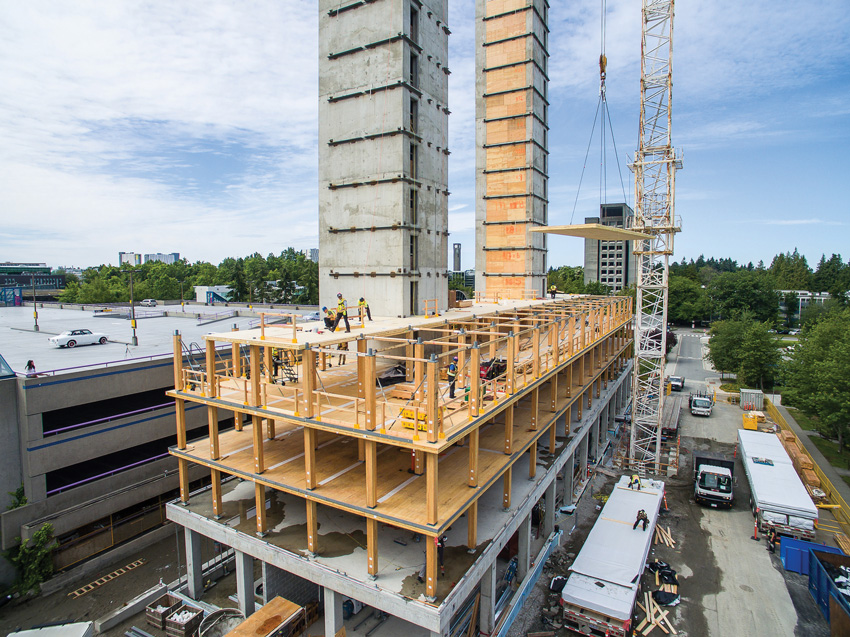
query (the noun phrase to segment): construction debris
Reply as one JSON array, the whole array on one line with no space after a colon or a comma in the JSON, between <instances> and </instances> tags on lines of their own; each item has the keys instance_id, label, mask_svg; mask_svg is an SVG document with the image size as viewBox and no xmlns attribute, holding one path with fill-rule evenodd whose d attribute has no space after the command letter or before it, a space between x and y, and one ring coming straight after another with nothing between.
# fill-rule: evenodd
<instances>
[{"instance_id":1,"label":"construction debris","mask_svg":"<svg viewBox=\"0 0 850 637\"><path fill-rule=\"evenodd\" d=\"M669 528L665 529L659 525L657 525L655 531L655 544L664 544L670 548L675 548L676 543L672 536L671 532Z\"/></svg>"}]
</instances>

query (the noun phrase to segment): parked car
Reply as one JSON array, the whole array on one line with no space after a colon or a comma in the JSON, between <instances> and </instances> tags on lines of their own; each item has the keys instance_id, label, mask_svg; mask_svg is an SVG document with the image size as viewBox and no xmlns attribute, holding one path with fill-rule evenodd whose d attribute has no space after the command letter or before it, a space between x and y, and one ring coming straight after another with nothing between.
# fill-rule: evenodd
<instances>
[{"instance_id":1,"label":"parked car","mask_svg":"<svg viewBox=\"0 0 850 637\"><path fill-rule=\"evenodd\" d=\"M680 376L670 376L669 379L672 391L682 391L685 385L685 378Z\"/></svg>"},{"instance_id":2,"label":"parked car","mask_svg":"<svg viewBox=\"0 0 850 637\"><path fill-rule=\"evenodd\" d=\"M98 344L106 344L109 338L106 334L94 332L88 329L77 329L75 330L67 330L56 336L49 337L48 342L61 348L65 347L72 348L78 345Z\"/></svg>"},{"instance_id":3,"label":"parked car","mask_svg":"<svg viewBox=\"0 0 850 637\"><path fill-rule=\"evenodd\" d=\"M157 303L156 299L145 299L140 302L140 306L145 307L156 307Z\"/></svg>"},{"instance_id":4,"label":"parked car","mask_svg":"<svg viewBox=\"0 0 850 637\"><path fill-rule=\"evenodd\" d=\"M796 336L800 334L800 330L798 329L793 329L789 331L789 335L791 335Z\"/></svg>"}]
</instances>

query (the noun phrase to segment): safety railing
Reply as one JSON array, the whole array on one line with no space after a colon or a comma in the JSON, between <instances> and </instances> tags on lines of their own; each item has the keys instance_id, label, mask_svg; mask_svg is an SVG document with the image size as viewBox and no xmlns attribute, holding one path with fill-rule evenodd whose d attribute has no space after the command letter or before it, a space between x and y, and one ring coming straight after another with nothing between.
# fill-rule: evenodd
<instances>
[{"instance_id":1,"label":"safety railing","mask_svg":"<svg viewBox=\"0 0 850 637\"><path fill-rule=\"evenodd\" d=\"M765 397L764 401L766 410L772 419L784 430L792 432L800 450L811 460L814 471L820 482L820 488L825 494L830 503L838 505L838 509L833 507L832 512L844 533L850 535L850 507L823 472L813 458L804 445L800 444L796 434L782 415L769 399Z\"/></svg>"}]
</instances>

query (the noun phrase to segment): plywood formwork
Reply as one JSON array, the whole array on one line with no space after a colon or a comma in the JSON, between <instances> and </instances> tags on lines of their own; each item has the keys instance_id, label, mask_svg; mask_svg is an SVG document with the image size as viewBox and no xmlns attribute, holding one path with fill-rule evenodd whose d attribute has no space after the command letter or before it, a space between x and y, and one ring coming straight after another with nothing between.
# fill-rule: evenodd
<instances>
[{"instance_id":1,"label":"plywood formwork","mask_svg":"<svg viewBox=\"0 0 850 637\"><path fill-rule=\"evenodd\" d=\"M477 40L481 43L476 61L478 73L476 117L478 121L477 129L478 201L476 213L479 227L476 238L477 290L504 298L526 298L533 293L542 294L546 285L546 236L530 234L529 229L547 224L547 70L548 3L544 0L477 0Z\"/></svg>"},{"instance_id":2,"label":"plywood formwork","mask_svg":"<svg viewBox=\"0 0 850 637\"><path fill-rule=\"evenodd\" d=\"M569 408L580 415L599 394L599 388L623 368L631 356L631 299L627 297L579 297L556 301L518 302L500 307L479 306L444 317L376 321L356 334L298 331L289 326L268 326L207 336L206 366L185 368L175 356L175 389L169 393L177 402L178 443L169 451L178 458L182 478L189 462L209 467L213 481L213 511L222 511L220 481L223 476L236 476L257 484L257 512L264 511L265 489L273 489L302 499L308 510L307 544L314 553L322 550L314 527L316 503L435 539L472 507L490 486L506 479L518 459L529 453L537 457L536 444L543 438L553 450L557 418ZM236 422L251 421L238 429L223 431L211 426L208 438L187 442L183 415L186 402L204 405L211 412L223 409L234 412ZM445 372L455 357L458 369L454 398ZM390 384L377 382L381 375L395 367L400 382ZM377 572L377 551L370 548L368 569ZM267 533L265 517L258 514L256 533ZM181 480L181 499L188 502L188 481ZM234 358L216 357L223 350L239 349ZM428 585L428 596L434 597L436 580ZM343 360L338 346L348 346ZM175 351L180 352L179 336L175 336ZM370 535L379 531L370 521Z\"/></svg>"}]
</instances>

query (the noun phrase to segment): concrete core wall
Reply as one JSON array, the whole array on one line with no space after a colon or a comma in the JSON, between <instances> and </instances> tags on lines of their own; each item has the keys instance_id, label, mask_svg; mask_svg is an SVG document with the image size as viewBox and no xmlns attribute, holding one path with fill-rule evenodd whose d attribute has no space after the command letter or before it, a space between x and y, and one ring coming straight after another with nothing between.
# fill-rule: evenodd
<instances>
[{"instance_id":1,"label":"concrete core wall","mask_svg":"<svg viewBox=\"0 0 850 637\"><path fill-rule=\"evenodd\" d=\"M361 4L338 12L339 2L319 1L320 56L319 143L320 306L336 307L336 292L341 292L352 309L360 297L366 298L374 315L405 316L423 313L423 300L436 298L441 309L446 309L448 290L448 244L447 221L448 199L448 35L446 2L434 2L427 6L408 0Z\"/></svg>"}]
</instances>

